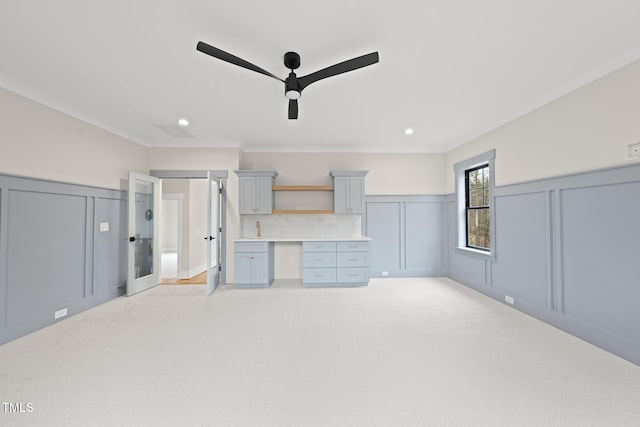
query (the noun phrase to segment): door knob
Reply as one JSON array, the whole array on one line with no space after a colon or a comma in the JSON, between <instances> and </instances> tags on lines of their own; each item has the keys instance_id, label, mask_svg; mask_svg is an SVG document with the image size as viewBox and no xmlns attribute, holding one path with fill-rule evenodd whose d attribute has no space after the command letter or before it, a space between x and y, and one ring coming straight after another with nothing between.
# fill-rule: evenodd
<instances>
[{"instance_id":1,"label":"door knob","mask_svg":"<svg viewBox=\"0 0 640 427\"><path fill-rule=\"evenodd\" d=\"M136 241L136 237L130 237L129 240L130 242L134 242Z\"/></svg>"}]
</instances>

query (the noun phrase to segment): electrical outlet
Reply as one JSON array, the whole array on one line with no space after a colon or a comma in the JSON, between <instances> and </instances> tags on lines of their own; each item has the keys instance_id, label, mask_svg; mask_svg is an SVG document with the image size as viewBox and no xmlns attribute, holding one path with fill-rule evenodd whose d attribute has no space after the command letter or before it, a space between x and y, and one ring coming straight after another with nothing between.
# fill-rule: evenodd
<instances>
[{"instance_id":1,"label":"electrical outlet","mask_svg":"<svg viewBox=\"0 0 640 427\"><path fill-rule=\"evenodd\" d=\"M626 158L629 160L636 159L640 159L640 142L635 142L637 143L632 143L627 145L627 154Z\"/></svg>"},{"instance_id":2,"label":"electrical outlet","mask_svg":"<svg viewBox=\"0 0 640 427\"><path fill-rule=\"evenodd\" d=\"M509 304L513 305L515 303L515 299L513 297L506 295L505 296L505 301Z\"/></svg>"},{"instance_id":3,"label":"electrical outlet","mask_svg":"<svg viewBox=\"0 0 640 427\"><path fill-rule=\"evenodd\" d=\"M68 312L67 308L66 308L59 310L54 313L54 320L63 317L67 316Z\"/></svg>"},{"instance_id":4,"label":"electrical outlet","mask_svg":"<svg viewBox=\"0 0 640 427\"><path fill-rule=\"evenodd\" d=\"M389 272L387 271L382 271L382 276L389 276Z\"/></svg>"}]
</instances>

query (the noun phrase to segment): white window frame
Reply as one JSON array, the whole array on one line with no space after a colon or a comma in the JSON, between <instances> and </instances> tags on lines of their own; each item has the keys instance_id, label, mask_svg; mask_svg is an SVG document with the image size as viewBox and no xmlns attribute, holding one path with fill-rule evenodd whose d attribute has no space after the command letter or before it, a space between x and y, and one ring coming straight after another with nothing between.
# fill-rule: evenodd
<instances>
[{"instance_id":1,"label":"white window frame","mask_svg":"<svg viewBox=\"0 0 640 427\"><path fill-rule=\"evenodd\" d=\"M455 248L456 253L486 259L495 260L496 255L495 248L495 206L494 201L495 193L494 189L495 175L495 150L491 150L455 164L454 169L456 184L457 222ZM490 248L487 250L475 249L467 246L467 238L466 233L467 227L466 223L467 219L465 197L466 197L465 184L465 171L483 165L489 165L489 191L490 195L489 200L490 224Z\"/></svg>"}]
</instances>

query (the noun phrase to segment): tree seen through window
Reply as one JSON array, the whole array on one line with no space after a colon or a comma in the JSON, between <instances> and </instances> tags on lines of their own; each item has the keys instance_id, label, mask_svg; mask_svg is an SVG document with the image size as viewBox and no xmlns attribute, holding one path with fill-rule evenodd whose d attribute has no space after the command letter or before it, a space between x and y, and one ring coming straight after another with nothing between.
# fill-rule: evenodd
<instances>
[{"instance_id":1,"label":"tree seen through window","mask_svg":"<svg viewBox=\"0 0 640 427\"><path fill-rule=\"evenodd\" d=\"M465 192L467 232L467 246L469 247L488 251L490 247L490 187L489 165L485 164L465 171Z\"/></svg>"}]
</instances>

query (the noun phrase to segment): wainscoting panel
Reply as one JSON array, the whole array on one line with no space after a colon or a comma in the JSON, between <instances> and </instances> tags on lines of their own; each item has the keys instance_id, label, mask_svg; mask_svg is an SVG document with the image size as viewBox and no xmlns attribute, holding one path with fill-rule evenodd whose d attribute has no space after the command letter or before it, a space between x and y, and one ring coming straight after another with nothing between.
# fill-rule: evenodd
<instances>
[{"instance_id":1,"label":"wainscoting panel","mask_svg":"<svg viewBox=\"0 0 640 427\"><path fill-rule=\"evenodd\" d=\"M0 175L0 265L2 273L0 277L0 344L51 324L122 294L125 281L126 257L126 192L19 177ZM108 229L100 232L100 223L108 223Z\"/></svg>"},{"instance_id":2,"label":"wainscoting panel","mask_svg":"<svg viewBox=\"0 0 640 427\"><path fill-rule=\"evenodd\" d=\"M401 251L401 207L398 202L386 201L370 202L368 197L366 204L367 210L367 236L373 238L370 247L370 266L373 277L378 277L382 271L398 271L402 268L401 261L402 256Z\"/></svg>"},{"instance_id":3,"label":"wainscoting panel","mask_svg":"<svg viewBox=\"0 0 640 427\"><path fill-rule=\"evenodd\" d=\"M546 193L541 191L536 193L495 196L495 210L496 236L495 249L497 256L491 268L492 285L515 299L525 298L535 305L546 307L550 288L547 279L548 231L546 227Z\"/></svg>"},{"instance_id":4,"label":"wainscoting panel","mask_svg":"<svg viewBox=\"0 0 640 427\"><path fill-rule=\"evenodd\" d=\"M95 261L93 282L94 286L93 291L100 301L105 301L120 295L123 291L122 286L126 283L127 243L126 235L127 223L126 219L127 211L127 200L103 198L96 198L95 220L94 227L95 252L94 257ZM109 230L101 230L101 225Z\"/></svg>"},{"instance_id":5,"label":"wainscoting panel","mask_svg":"<svg viewBox=\"0 0 640 427\"><path fill-rule=\"evenodd\" d=\"M8 193L8 217L9 225L8 236L7 299L10 303L7 308L7 325L32 317L45 311L53 313L54 309L67 302L79 300L85 297L85 254L87 203L87 197L11 190Z\"/></svg>"},{"instance_id":6,"label":"wainscoting panel","mask_svg":"<svg viewBox=\"0 0 640 427\"><path fill-rule=\"evenodd\" d=\"M460 256L455 250L457 239L457 208L454 196L451 196L446 199L447 210L448 238L447 258L448 262L448 276L455 280L472 287L485 286L489 286L491 282L487 280L488 275L486 269L486 264L484 260L476 257Z\"/></svg>"},{"instance_id":7,"label":"wainscoting panel","mask_svg":"<svg viewBox=\"0 0 640 427\"><path fill-rule=\"evenodd\" d=\"M633 341L640 343L640 225L640 182L625 183L561 190L561 230L563 269L563 313L574 318Z\"/></svg>"},{"instance_id":8,"label":"wainscoting panel","mask_svg":"<svg viewBox=\"0 0 640 427\"><path fill-rule=\"evenodd\" d=\"M640 281L638 271L640 260L640 228L637 224L640 217L640 164L630 165L500 187L496 188L492 199L495 212L495 260L483 260L455 251L457 220L455 195L447 196L447 253L448 276L504 303L506 295L515 298L514 307L640 365Z\"/></svg>"},{"instance_id":9,"label":"wainscoting panel","mask_svg":"<svg viewBox=\"0 0 640 427\"><path fill-rule=\"evenodd\" d=\"M443 230L441 214L441 208L442 200L428 202L415 202L409 201L405 203L405 245L406 249L405 264L405 269L409 271L422 270L426 269L431 272L436 272L441 273L443 270L441 247Z\"/></svg>"},{"instance_id":10,"label":"wainscoting panel","mask_svg":"<svg viewBox=\"0 0 640 427\"><path fill-rule=\"evenodd\" d=\"M366 196L367 222L366 235L372 238L370 249L370 277L413 277L440 276L446 274L443 259L442 243L444 228L443 224L442 207L444 200L442 196L425 196L410 195L406 196Z\"/></svg>"}]
</instances>

